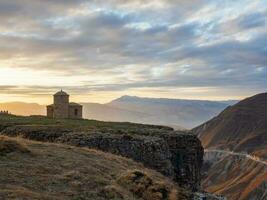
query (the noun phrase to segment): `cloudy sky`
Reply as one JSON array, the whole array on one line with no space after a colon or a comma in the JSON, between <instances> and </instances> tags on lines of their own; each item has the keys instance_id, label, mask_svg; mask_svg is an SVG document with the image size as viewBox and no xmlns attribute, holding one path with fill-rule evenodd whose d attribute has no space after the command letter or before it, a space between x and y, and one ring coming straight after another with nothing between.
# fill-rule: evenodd
<instances>
[{"instance_id":1,"label":"cloudy sky","mask_svg":"<svg viewBox=\"0 0 267 200\"><path fill-rule=\"evenodd\" d=\"M266 91L267 83L267 0L261 0L131 0L0 0L0 101L24 101L44 103L51 101L50 95L62 88L74 95L73 100L85 102L105 102L125 94L130 95L153 97L202 99L239 99L257 93Z\"/></svg>"}]
</instances>

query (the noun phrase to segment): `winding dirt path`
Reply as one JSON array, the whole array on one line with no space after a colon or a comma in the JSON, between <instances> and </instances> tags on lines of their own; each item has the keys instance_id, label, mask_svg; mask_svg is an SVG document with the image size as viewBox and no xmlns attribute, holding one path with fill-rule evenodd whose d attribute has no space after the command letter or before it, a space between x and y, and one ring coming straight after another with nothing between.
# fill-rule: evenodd
<instances>
[{"instance_id":1,"label":"winding dirt path","mask_svg":"<svg viewBox=\"0 0 267 200\"><path fill-rule=\"evenodd\" d=\"M258 157L251 155L243 153L239 153L231 151L220 150L212 149L206 149L203 151L207 152L211 152L224 154L238 156L245 158L250 159L256 162L258 162L265 165L267 168L267 161L262 160Z\"/></svg>"}]
</instances>

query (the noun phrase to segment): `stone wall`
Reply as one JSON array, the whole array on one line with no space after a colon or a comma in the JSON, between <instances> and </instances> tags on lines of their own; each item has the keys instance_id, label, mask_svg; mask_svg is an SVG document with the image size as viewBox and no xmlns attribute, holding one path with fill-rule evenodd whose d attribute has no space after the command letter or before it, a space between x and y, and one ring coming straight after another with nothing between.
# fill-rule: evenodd
<instances>
[{"instance_id":1,"label":"stone wall","mask_svg":"<svg viewBox=\"0 0 267 200\"><path fill-rule=\"evenodd\" d=\"M115 134L91 132L78 132L58 127L36 126L15 126L6 128L2 132L2 134L10 136L15 136L19 135L25 138L34 140L65 143L71 145L98 149L104 151L124 156L143 163L146 167L154 169L176 181L180 186L191 189L195 191L199 189L200 185L200 176L203 154L203 149L200 142L196 136L186 133L181 132L167 131L160 134L140 135L135 134L131 135L125 134Z\"/></svg>"},{"instance_id":2,"label":"stone wall","mask_svg":"<svg viewBox=\"0 0 267 200\"><path fill-rule=\"evenodd\" d=\"M80 105L71 105L70 103L69 108L69 114L68 118L73 119L82 119L82 106Z\"/></svg>"},{"instance_id":3,"label":"stone wall","mask_svg":"<svg viewBox=\"0 0 267 200\"><path fill-rule=\"evenodd\" d=\"M62 118L60 119L68 118L69 114L69 96L56 96L55 94L54 99L54 118Z\"/></svg>"},{"instance_id":4,"label":"stone wall","mask_svg":"<svg viewBox=\"0 0 267 200\"><path fill-rule=\"evenodd\" d=\"M48 107L47 105L47 117L52 118L54 117L54 109L53 105L49 105Z\"/></svg>"}]
</instances>

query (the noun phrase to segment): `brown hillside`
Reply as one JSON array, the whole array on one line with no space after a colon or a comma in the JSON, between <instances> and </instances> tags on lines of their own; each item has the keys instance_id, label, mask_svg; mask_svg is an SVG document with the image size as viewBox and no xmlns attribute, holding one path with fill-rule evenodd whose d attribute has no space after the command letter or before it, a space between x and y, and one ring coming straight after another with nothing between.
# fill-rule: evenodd
<instances>
[{"instance_id":1,"label":"brown hillside","mask_svg":"<svg viewBox=\"0 0 267 200\"><path fill-rule=\"evenodd\" d=\"M204 189L210 192L224 195L230 200L265 200L267 196L266 190L267 186L267 172L266 165L264 161L267 157L267 93L262 93L246 99L233 106L229 107L216 117L193 130L199 137L203 145L207 149L219 149L223 150L221 154L225 154L223 158L217 153L205 153L205 166L209 166L209 168L203 169L205 176L202 185ZM246 153L255 155L259 158L252 159L246 156ZM230 151L238 152L240 154L234 155L228 155ZM257 159L263 160L258 162Z\"/></svg>"},{"instance_id":2,"label":"brown hillside","mask_svg":"<svg viewBox=\"0 0 267 200\"><path fill-rule=\"evenodd\" d=\"M206 191L213 193L219 194L225 196L229 200L250 200L254 199L261 200L265 200L267 197L266 189L267 179L267 172L266 167L264 164L248 159L242 159L237 156L227 156L214 164L210 168L206 177L204 177L202 184Z\"/></svg>"},{"instance_id":3,"label":"brown hillside","mask_svg":"<svg viewBox=\"0 0 267 200\"><path fill-rule=\"evenodd\" d=\"M216 117L202 125L194 129L193 130L200 138L204 147L207 148L214 147L212 148L228 149L236 151L245 151L249 153L255 153L263 157L267 157L267 93L262 93L246 99L240 102L233 106L229 107Z\"/></svg>"}]
</instances>

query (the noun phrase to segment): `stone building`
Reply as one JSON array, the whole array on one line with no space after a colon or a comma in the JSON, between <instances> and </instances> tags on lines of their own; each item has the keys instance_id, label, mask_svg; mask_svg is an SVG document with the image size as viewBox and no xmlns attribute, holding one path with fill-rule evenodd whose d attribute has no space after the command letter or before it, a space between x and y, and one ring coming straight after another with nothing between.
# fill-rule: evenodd
<instances>
[{"instance_id":1,"label":"stone building","mask_svg":"<svg viewBox=\"0 0 267 200\"><path fill-rule=\"evenodd\" d=\"M66 118L73 119L82 119L82 105L81 105L77 103L69 102L69 95L65 92L61 90L52 96L54 96L54 104L48 105L47 108L47 117L61 119L68 119Z\"/></svg>"},{"instance_id":2,"label":"stone building","mask_svg":"<svg viewBox=\"0 0 267 200\"><path fill-rule=\"evenodd\" d=\"M9 115L10 114L9 111L6 110L2 111L1 109L0 114L1 115Z\"/></svg>"}]
</instances>

